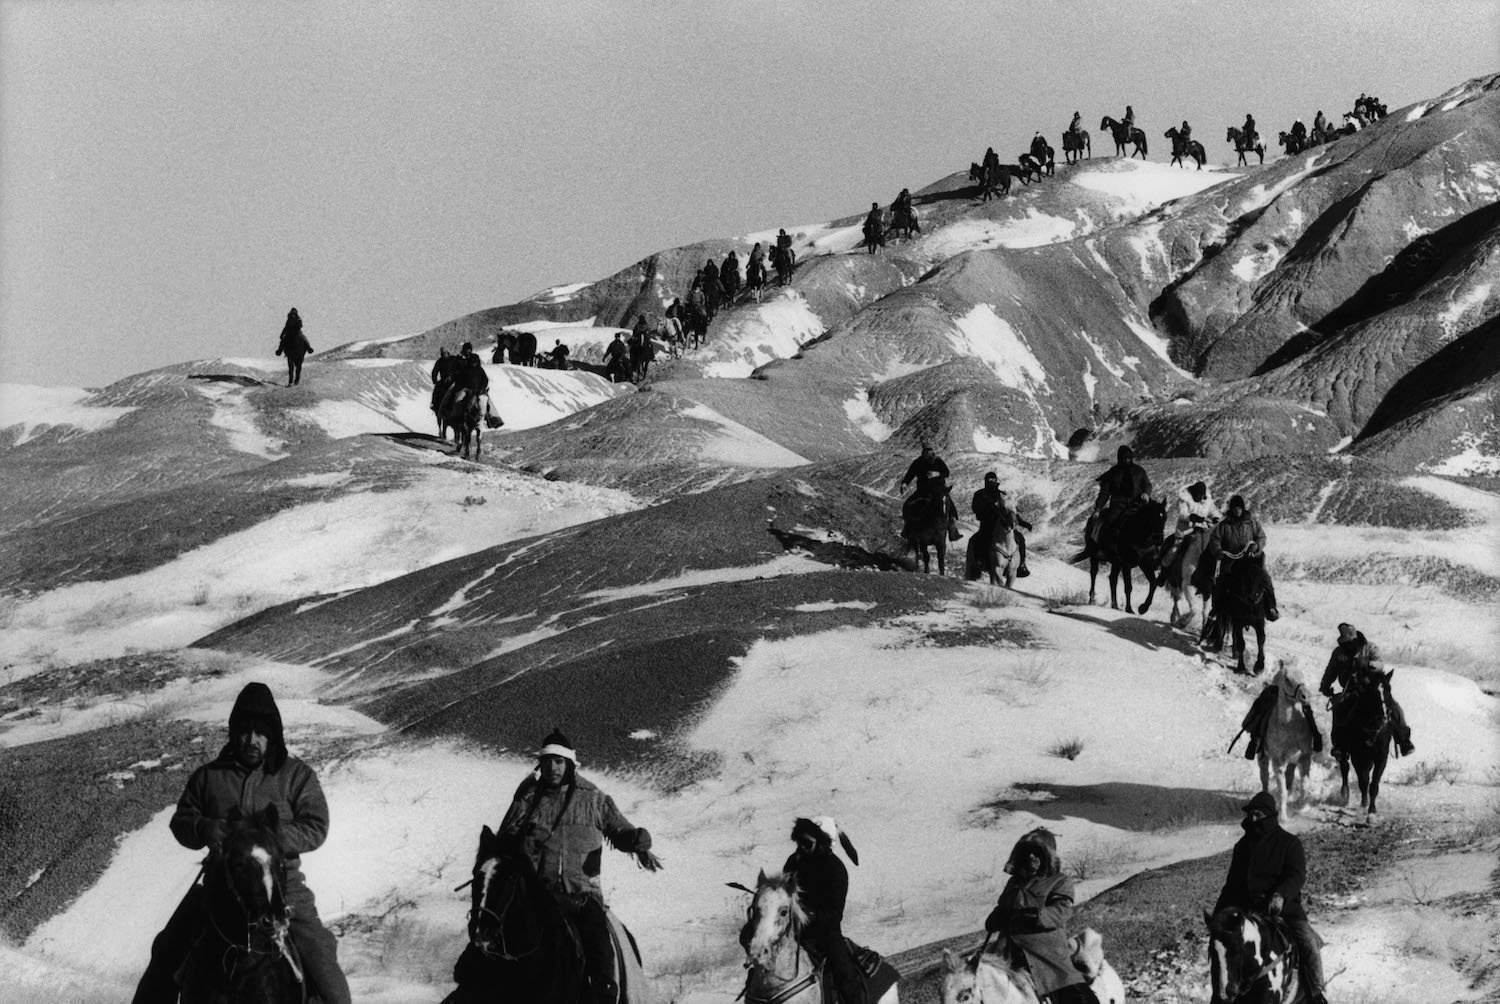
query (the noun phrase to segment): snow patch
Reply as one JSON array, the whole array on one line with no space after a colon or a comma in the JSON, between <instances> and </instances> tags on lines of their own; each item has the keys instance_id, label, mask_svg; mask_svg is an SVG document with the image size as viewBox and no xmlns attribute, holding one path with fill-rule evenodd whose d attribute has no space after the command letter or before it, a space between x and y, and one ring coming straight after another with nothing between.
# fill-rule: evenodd
<instances>
[{"instance_id":1,"label":"snow patch","mask_svg":"<svg viewBox=\"0 0 1500 1004\"><path fill-rule=\"evenodd\" d=\"M841 609L871 610L877 605L873 602L865 601L822 601L799 604L792 608L797 612L824 612Z\"/></svg>"},{"instance_id":2,"label":"snow patch","mask_svg":"<svg viewBox=\"0 0 1500 1004\"><path fill-rule=\"evenodd\" d=\"M136 409L132 407L98 406L85 403L97 392L88 389L0 383L0 430L21 427L21 432L13 445L20 445L33 438L42 429L62 426L89 432L104 430Z\"/></svg>"},{"instance_id":3,"label":"snow patch","mask_svg":"<svg viewBox=\"0 0 1500 1004\"><path fill-rule=\"evenodd\" d=\"M535 302L561 303L571 299L579 292L591 285L587 282L576 283L559 285L547 288L533 295L529 300Z\"/></svg>"},{"instance_id":4,"label":"snow patch","mask_svg":"<svg viewBox=\"0 0 1500 1004\"><path fill-rule=\"evenodd\" d=\"M702 403L695 403L680 412L681 416L712 424L716 430L699 446L699 456L705 460L741 467L766 468L784 468L807 465L809 461L762 435L730 419Z\"/></svg>"},{"instance_id":5,"label":"snow patch","mask_svg":"<svg viewBox=\"0 0 1500 1004\"><path fill-rule=\"evenodd\" d=\"M1090 168L1074 174L1068 179L1073 184L1114 197L1125 203L1115 211L1127 215L1137 215L1166 203L1207 189L1240 177L1240 173L1210 166L1203 171L1186 172L1160 163L1127 161L1113 163L1108 167Z\"/></svg>"},{"instance_id":6,"label":"snow patch","mask_svg":"<svg viewBox=\"0 0 1500 1004\"><path fill-rule=\"evenodd\" d=\"M868 390L861 388L856 391L856 396L844 402L843 406L846 416L851 423L859 428L862 433L875 442L884 442L896 431L880 419L869 403Z\"/></svg>"},{"instance_id":7,"label":"snow patch","mask_svg":"<svg viewBox=\"0 0 1500 1004\"><path fill-rule=\"evenodd\" d=\"M1459 297L1455 297L1449 307L1438 314L1438 319L1443 325L1446 333L1450 336L1454 334L1464 316L1470 311L1485 304L1488 300L1492 287L1491 283L1483 283L1474 286Z\"/></svg>"},{"instance_id":8,"label":"snow patch","mask_svg":"<svg viewBox=\"0 0 1500 1004\"><path fill-rule=\"evenodd\" d=\"M1404 121L1408 123L1413 122L1422 117L1426 114L1430 106L1428 103L1422 103L1414 106L1410 109L1405 117Z\"/></svg>"},{"instance_id":9,"label":"snow patch","mask_svg":"<svg viewBox=\"0 0 1500 1004\"><path fill-rule=\"evenodd\" d=\"M701 354L709 359L700 369L704 376L714 378L745 378L764 363L793 356L807 342L822 335L825 330L824 322L813 310L801 293L793 289L782 289L775 296L758 304L739 307L719 316L710 331L710 341Z\"/></svg>"},{"instance_id":10,"label":"snow patch","mask_svg":"<svg viewBox=\"0 0 1500 1004\"><path fill-rule=\"evenodd\" d=\"M805 552L791 552L759 565L690 570L669 578L629 586L608 588L581 594L580 598L606 602L650 596L679 589L699 587L712 584L778 577L794 574L827 571L829 566L815 560Z\"/></svg>"},{"instance_id":11,"label":"snow patch","mask_svg":"<svg viewBox=\"0 0 1500 1004\"><path fill-rule=\"evenodd\" d=\"M228 433L229 445L234 450L271 460L281 459L288 455L285 442L264 434L258 426L255 411L245 396L246 388L225 382L198 383L193 388L212 401L214 406L210 424Z\"/></svg>"},{"instance_id":12,"label":"snow patch","mask_svg":"<svg viewBox=\"0 0 1500 1004\"><path fill-rule=\"evenodd\" d=\"M1077 237L1078 225L1066 219L1038 212L1035 208L1028 208L1023 218L1008 220L972 219L961 220L941 228L919 242L914 251L935 260L943 260L967 251L1000 247L1018 249L1062 242Z\"/></svg>"},{"instance_id":13,"label":"snow patch","mask_svg":"<svg viewBox=\"0 0 1500 1004\"><path fill-rule=\"evenodd\" d=\"M1012 388L1021 389L1032 387L1047 389L1046 371L1016 331L987 304L977 304L964 316L953 319L954 327L949 340L957 352L976 358L988 365L1001 381Z\"/></svg>"}]
</instances>

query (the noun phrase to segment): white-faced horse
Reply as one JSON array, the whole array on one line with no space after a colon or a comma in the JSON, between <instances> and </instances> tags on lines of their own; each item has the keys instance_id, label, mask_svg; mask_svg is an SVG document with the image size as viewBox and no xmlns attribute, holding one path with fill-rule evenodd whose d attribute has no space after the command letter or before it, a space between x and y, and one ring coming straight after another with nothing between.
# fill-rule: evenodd
<instances>
[{"instance_id":1,"label":"white-faced horse","mask_svg":"<svg viewBox=\"0 0 1500 1004\"><path fill-rule=\"evenodd\" d=\"M1314 727L1307 717L1303 707L1309 699L1307 687L1290 664L1282 659L1270 683L1276 688L1276 702L1266 727L1265 738L1258 755L1262 791L1270 792L1276 800L1279 820L1284 824L1287 819L1287 807L1290 801L1302 801L1305 797L1306 781L1312 760Z\"/></svg>"},{"instance_id":2,"label":"white-faced horse","mask_svg":"<svg viewBox=\"0 0 1500 1004\"><path fill-rule=\"evenodd\" d=\"M1040 1004L1029 972L995 964L999 959L993 955L986 956L982 950L967 963L945 949L942 994L943 1004ZM1100 1004L1125 1004L1123 981L1103 955L1102 936L1090 927L1071 939L1073 964L1084 978Z\"/></svg>"},{"instance_id":3,"label":"white-faced horse","mask_svg":"<svg viewBox=\"0 0 1500 1004\"><path fill-rule=\"evenodd\" d=\"M982 528L970 536L966 549L965 568L966 581L978 581L982 575L988 575L990 584L1012 589L1015 577L1015 562L1017 550L1013 525L1003 523L995 527L988 535Z\"/></svg>"},{"instance_id":4,"label":"white-faced horse","mask_svg":"<svg viewBox=\"0 0 1500 1004\"><path fill-rule=\"evenodd\" d=\"M821 966L815 964L799 943L798 935L808 920L798 900L794 878L780 874L768 876L761 870L754 891L732 882L732 887L752 892L752 901L746 927L750 937L745 944L749 968L743 999L749 1004L822 1004ZM899 998L898 985L893 980L882 996L870 998L879 1004L897 1004ZM893 978L895 972L885 963L881 963Z\"/></svg>"}]
</instances>

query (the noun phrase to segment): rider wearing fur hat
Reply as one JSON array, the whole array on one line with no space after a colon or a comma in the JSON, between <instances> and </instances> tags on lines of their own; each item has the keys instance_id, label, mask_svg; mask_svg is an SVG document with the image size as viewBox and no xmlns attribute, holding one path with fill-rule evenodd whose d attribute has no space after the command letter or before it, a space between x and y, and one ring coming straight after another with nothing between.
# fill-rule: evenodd
<instances>
[{"instance_id":1,"label":"rider wearing fur hat","mask_svg":"<svg viewBox=\"0 0 1500 1004\"><path fill-rule=\"evenodd\" d=\"M1180 490L1178 494L1179 520L1178 525L1180 530L1164 542L1157 580L1158 588L1164 585L1168 571L1176 560L1180 551L1195 533L1208 534L1222 518L1222 514L1217 507L1205 483L1200 480Z\"/></svg>"},{"instance_id":2,"label":"rider wearing fur hat","mask_svg":"<svg viewBox=\"0 0 1500 1004\"><path fill-rule=\"evenodd\" d=\"M1074 907L1074 888L1072 878L1062 872L1054 834L1041 826L1023 835L1014 847L1004 870L1010 877L985 922L987 934L997 936L993 950L1004 959L1009 968L1029 971L1038 998L1045 1004L1099 1004L1084 975L1073 965L1068 933Z\"/></svg>"},{"instance_id":3,"label":"rider wearing fur hat","mask_svg":"<svg viewBox=\"0 0 1500 1004\"><path fill-rule=\"evenodd\" d=\"M1234 846L1226 880L1213 909L1214 914L1230 906L1279 919L1298 948L1307 1001L1311 1004L1326 1004L1319 938L1311 927L1302 900L1302 890L1306 875L1305 851L1299 838L1280 827L1274 797L1261 791L1243 806L1245 817L1241 824L1246 833Z\"/></svg>"},{"instance_id":4,"label":"rider wearing fur hat","mask_svg":"<svg viewBox=\"0 0 1500 1004\"><path fill-rule=\"evenodd\" d=\"M329 829L328 806L316 775L308 765L287 751L280 711L268 686L254 681L241 689L228 719L228 741L215 760L197 769L189 778L169 826L178 843L192 851L207 848L211 858L217 855L235 817L248 816L275 805L280 821L277 832L285 853L285 900L291 911L290 937L300 957L310 991L329 1004L345 1004L351 999L347 981L338 963L336 938L320 921L314 897L300 870L300 855L322 846ZM152 945L151 959L134 996L136 1004L178 1000L177 976L207 921L207 898L202 884L194 883Z\"/></svg>"},{"instance_id":5,"label":"rider wearing fur hat","mask_svg":"<svg viewBox=\"0 0 1500 1004\"><path fill-rule=\"evenodd\" d=\"M636 857L638 864L651 872L661 869L661 861L651 852L652 842L649 831L631 825L610 797L577 773L578 754L565 735L556 729L544 739L535 770L522 781L499 828L500 835L519 838L521 851L530 859L542 881L577 930L585 958L585 967L594 1001L613 1003L617 995L614 950L599 879L604 842ZM472 947L466 950L455 969L455 980L461 984L465 960L471 958Z\"/></svg>"},{"instance_id":6,"label":"rider wearing fur hat","mask_svg":"<svg viewBox=\"0 0 1500 1004\"><path fill-rule=\"evenodd\" d=\"M1100 489L1094 504L1094 531L1088 539L1090 545L1096 546L1112 532L1124 514L1149 497L1152 487L1148 473L1133 460L1133 451L1129 445L1122 445L1117 449L1117 463L1097 478Z\"/></svg>"},{"instance_id":7,"label":"rider wearing fur hat","mask_svg":"<svg viewBox=\"0 0 1500 1004\"><path fill-rule=\"evenodd\" d=\"M803 946L822 959L840 1004L865 1004L867 997L865 985L841 928L848 891L848 871L833 851L834 840L838 841L854 864L858 865L858 856L851 841L830 816L814 819L796 818L791 834L797 848L787 859L782 872L794 879L799 902L808 916L808 924L801 930L800 940ZM741 936L741 944L748 944L750 930L748 924Z\"/></svg>"}]
</instances>

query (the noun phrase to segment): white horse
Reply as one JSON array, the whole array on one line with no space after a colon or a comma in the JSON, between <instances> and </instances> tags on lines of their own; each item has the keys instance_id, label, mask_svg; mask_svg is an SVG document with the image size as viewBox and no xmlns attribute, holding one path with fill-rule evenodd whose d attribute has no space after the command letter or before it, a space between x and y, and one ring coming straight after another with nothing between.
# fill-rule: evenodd
<instances>
[{"instance_id":1,"label":"white horse","mask_svg":"<svg viewBox=\"0 0 1500 1004\"><path fill-rule=\"evenodd\" d=\"M977 581L986 573L992 585L1001 585L1012 589L1015 577L1015 562L1017 550L1013 526L995 527L993 534L989 562L985 561L985 544L981 539L981 531L976 531L969 539L966 550L965 565L965 578L969 581Z\"/></svg>"},{"instance_id":2,"label":"white horse","mask_svg":"<svg viewBox=\"0 0 1500 1004\"><path fill-rule=\"evenodd\" d=\"M1271 681L1276 690L1276 703L1266 727L1265 738L1257 757L1263 791L1271 793L1276 800L1279 820L1284 824L1287 819L1287 807L1289 800L1301 802L1305 797L1306 782L1313 755L1313 725L1304 713L1304 704L1310 699L1307 687L1296 674L1295 665L1281 659Z\"/></svg>"},{"instance_id":3,"label":"white horse","mask_svg":"<svg viewBox=\"0 0 1500 1004\"><path fill-rule=\"evenodd\" d=\"M821 966L815 965L799 944L798 934L808 919L798 900L794 878L780 874L768 876L761 870L753 896L748 925L752 931L746 949L749 965L744 1000L749 1004L822 1004ZM898 986L893 984L878 1000L878 1004L896 1004L899 1000Z\"/></svg>"},{"instance_id":4,"label":"white horse","mask_svg":"<svg viewBox=\"0 0 1500 1004\"><path fill-rule=\"evenodd\" d=\"M945 948L942 1004L1040 1004L1029 972L994 964L991 960L998 961L996 956L979 953L967 964ZM1125 1004L1125 993L1122 981L1112 966L1104 957L1101 935L1090 927L1071 939L1073 964L1085 978L1100 1004Z\"/></svg>"}]
</instances>

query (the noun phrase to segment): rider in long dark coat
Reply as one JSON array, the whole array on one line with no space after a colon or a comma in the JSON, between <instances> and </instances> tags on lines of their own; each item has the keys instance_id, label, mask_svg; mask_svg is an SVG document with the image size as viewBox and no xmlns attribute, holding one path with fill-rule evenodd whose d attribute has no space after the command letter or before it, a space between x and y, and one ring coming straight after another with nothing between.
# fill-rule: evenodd
<instances>
[{"instance_id":1,"label":"rider in long dark coat","mask_svg":"<svg viewBox=\"0 0 1500 1004\"><path fill-rule=\"evenodd\" d=\"M765 256L760 243L756 242L748 258L746 268L746 289L757 290L765 286Z\"/></svg>"},{"instance_id":2,"label":"rider in long dark coat","mask_svg":"<svg viewBox=\"0 0 1500 1004\"><path fill-rule=\"evenodd\" d=\"M1081 973L1073 964L1068 932L1074 909L1074 888L1072 879L1062 871L1053 834L1041 826L1023 835L1014 847L1004 870L1010 876L985 924L987 933L998 936L993 950L1004 959L1008 967L1029 972L1038 998L1048 1004L1100 1004Z\"/></svg>"},{"instance_id":3,"label":"rider in long dark coat","mask_svg":"<svg viewBox=\"0 0 1500 1004\"><path fill-rule=\"evenodd\" d=\"M858 862L852 845L833 820L824 817L816 820L797 818L791 836L798 846L784 864L783 873L794 878L799 901L808 916L808 924L801 930L800 943L822 958L840 1004L866 1004L866 989L841 928L848 892L848 872L833 850L835 833L856 866ZM748 943L751 928L747 925L741 936L742 945Z\"/></svg>"},{"instance_id":4,"label":"rider in long dark coat","mask_svg":"<svg viewBox=\"0 0 1500 1004\"><path fill-rule=\"evenodd\" d=\"M1125 127L1127 137L1135 122L1135 114L1131 105L1127 105L1122 122Z\"/></svg>"},{"instance_id":5,"label":"rider in long dark coat","mask_svg":"<svg viewBox=\"0 0 1500 1004\"><path fill-rule=\"evenodd\" d=\"M288 368L288 387L299 383L304 357L314 351L303 331L303 324L296 307L290 309L274 355L285 356Z\"/></svg>"},{"instance_id":6,"label":"rider in long dark coat","mask_svg":"<svg viewBox=\"0 0 1500 1004\"><path fill-rule=\"evenodd\" d=\"M719 270L720 283L724 290L726 300L733 300L739 290L741 283L740 265L735 251L731 250L726 256Z\"/></svg>"},{"instance_id":7,"label":"rider in long dark coat","mask_svg":"<svg viewBox=\"0 0 1500 1004\"><path fill-rule=\"evenodd\" d=\"M320 922L314 897L300 870L300 856L322 847L330 827L327 802L314 770L287 751L279 709L268 686L252 681L241 690L228 717L228 741L214 760L196 770L189 778L169 825L176 842L193 851L207 848L211 859L217 856L232 814L251 815L274 804L281 820L278 831L286 858L284 896L292 912L290 933L311 986L329 1004L346 1004L351 999L347 981L338 963L336 937ZM195 882L151 947L151 960L133 999L136 1004L176 1002L179 995L176 975L208 921L205 889Z\"/></svg>"},{"instance_id":8,"label":"rider in long dark coat","mask_svg":"<svg viewBox=\"0 0 1500 1004\"><path fill-rule=\"evenodd\" d=\"M998 169L1000 166L1000 160L998 155L991 147L986 150L981 166L987 173L993 169Z\"/></svg>"},{"instance_id":9,"label":"rider in long dark coat","mask_svg":"<svg viewBox=\"0 0 1500 1004\"><path fill-rule=\"evenodd\" d=\"M985 473L983 487L975 492L971 500L971 509L979 523L979 537L989 546L993 546L995 533L1003 528L1012 534L1018 549L1019 562L1016 571L1017 577L1026 577L1030 574L1025 561L1026 544L1021 529L1032 530L1032 525L1023 519L1016 510L1009 506L1005 492L998 486L998 476L994 471Z\"/></svg>"},{"instance_id":10,"label":"rider in long dark coat","mask_svg":"<svg viewBox=\"0 0 1500 1004\"><path fill-rule=\"evenodd\" d=\"M431 399L431 407L434 411L438 410L441 403L447 392L459 364L459 357L450 354L445 347L440 347L440 353L431 372L431 378L434 384Z\"/></svg>"},{"instance_id":11,"label":"rider in long dark coat","mask_svg":"<svg viewBox=\"0 0 1500 1004\"><path fill-rule=\"evenodd\" d=\"M1080 136L1082 131L1081 122L1081 114L1076 109L1068 128L1068 132L1076 137Z\"/></svg>"},{"instance_id":12,"label":"rider in long dark coat","mask_svg":"<svg viewBox=\"0 0 1500 1004\"><path fill-rule=\"evenodd\" d=\"M948 481L950 475L948 467L929 444L923 442L920 455L909 466L900 484L903 489L911 482L916 481L916 490L903 506L903 516L909 523L911 510L918 499L942 499L949 519L949 540L958 540L962 536L957 529L957 509L951 497Z\"/></svg>"},{"instance_id":13,"label":"rider in long dark coat","mask_svg":"<svg viewBox=\"0 0 1500 1004\"><path fill-rule=\"evenodd\" d=\"M705 296L708 320L712 320L716 314L724 296L724 291L721 283L718 265L713 260L709 258L700 273L702 287Z\"/></svg>"},{"instance_id":14,"label":"rider in long dark coat","mask_svg":"<svg viewBox=\"0 0 1500 1004\"><path fill-rule=\"evenodd\" d=\"M1299 838L1280 827L1275 800L1269 793L1260 792L1244 805L1245 818L1241 824L1246 833L1234 846L1227 876L1213 910L1215 914L1229 906L1279 918L1298 948L1304 987L1309 1004L1326 1004L1320 940L1311 927L1302 900L1306 871L1305 851Z\"/></svg>"},{"instance_id":15,"label":"rider in long dark coat","mask_svg":"<svg viewBox=\"0 0 1500 1004\"><path fill-rule=\"evenodd\" d=\"M1335 696L1334 686L1338 685L1340 692L1347 691L1357 675L1364 673L1385 673L1384 665L1377 647L1351 624L1342 623L1338 625L1338 640L1319 685L1319 693L1331 698ZM1392 695L1389 678L1385 676L1381 683L1386 706L1391 720L1392 732L1402 756L1410 756L1415 750L1404 711ZM1336 724L1342 722L1343 716L1336 705ZM1335 752L1337 752L1337 735L1335 731Z\"/></svg>"},{"instance_id":16,"label":"rider in long dark coat","mask_svg":"<svg viewBox=\"0 0 1500 1004\"><path fill-rule=\"evenodd\" d=\"M1133 461L1133 450L1127 445L1121 445L1117 451L1117 463L1097 479L1100 489L1092 509L1096 517L1095 530L1091 542L1096 545L1114 530L1123 514L1151 495L1152 485L1147 471Z\"/></svg>"},{"instance_id":17,"label":"rider in long dark coat","mask_svg":"<svg viewBox=\"0 0 1500 1004\"><path fill-rule=\"evenodd\" d=\"M872 245L884 245L884 228L882 212L878 204L872 202L872 206L862 226L862 233L866 241Z\"/></svg>"},{"instance_id":18,"label":"rider in long dark coat","mask_svg":"<svg viewBox=\"0 0 1500 1004\"><path fill-rule=\"evenodd\" d=\"M1253 148L1256 142L1258 135L1254 118L1250 113L1247 113L1243 127L1244 141L1247 148Z\"/></svg>"}]
</instances>

